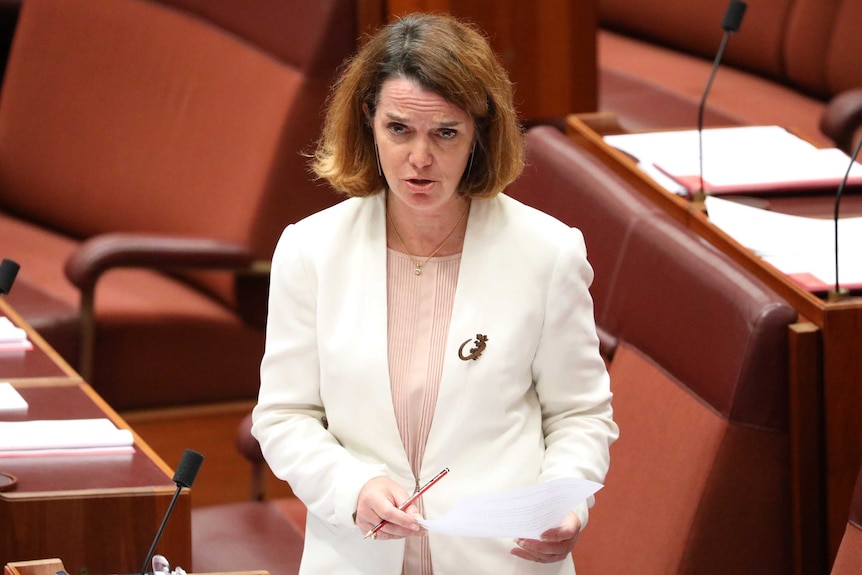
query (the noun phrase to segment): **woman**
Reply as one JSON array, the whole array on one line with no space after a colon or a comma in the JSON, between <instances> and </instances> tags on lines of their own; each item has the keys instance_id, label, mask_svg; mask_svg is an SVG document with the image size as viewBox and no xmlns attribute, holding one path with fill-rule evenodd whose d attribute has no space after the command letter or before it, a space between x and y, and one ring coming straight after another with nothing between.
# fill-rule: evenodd
<instances>
[{"instance_id":1,"label":"woman","mask_svg":"<svg viewBox=\"0 0 862 575\"><path fill-rule=\"evenodd\" d=\"M465 496L504 491L564 476L602 481L609 465L608 449L618 433L612 417L608 379L599 351L588 287L592 277L581 233L500 193L523 168L523 140L513 107L511 84L483 37L470 26L445 16L412 15L383 28L348 64L330 97L324 128L312 169L350 199L286 228L273 258L267 340L253 430L272 469L309 508L301 573L449 574L458 573L574 573L569 554L588 515L586 502L538 541L465 538L423 532L415 516L439 517ZM403 512L397 507L444 467L449 474ZM387 522L370 539L363 536L383 519Z\"/></svg>"}]
</instances>

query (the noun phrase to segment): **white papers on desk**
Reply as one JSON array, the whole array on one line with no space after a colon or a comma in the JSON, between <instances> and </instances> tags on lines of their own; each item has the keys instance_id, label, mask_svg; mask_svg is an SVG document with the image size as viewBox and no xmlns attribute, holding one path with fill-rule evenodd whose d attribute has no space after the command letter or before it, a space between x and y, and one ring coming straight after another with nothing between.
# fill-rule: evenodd
<instances>
[{"instance_id":1,"label":"white papers on desk","mask_svg":"<svg viewBox=\"0 0 862 575\"><path fill-rule=\"evenodd\" d=\"M834 220L803 217L773 212L714 197L708 196L705 202L710 221L744 246L752 250L766 261L811 291L827 291L835 287L835 233ZM862 288L862 217L839 218L839 277L841 287L852 289Z\"/></svg>"},{"instance_id":2,"label":"white papers on desk","mask_svg":"<svg viewBox=\"0 0 862 575\"><path fill-rule=\"evenodd\" d=\"M440 518L419 520L420 524L428 530L454 535L473 537L539 538L544 531L560 525L565 517L578 505L601 488L602 484L582 479L562 478L503 493L484 494L463 499L450 511Z\"/></svg>"},{"instance_id":3,"label":"white papers on desk","mask_svg":"<svg viewBox=\"0 0 862 575\"><path fill-rule=\"evenodd\" d=\"M134 437L129 430L117 428L108 418L94 419L16 421L12 422L0 421L0 457L11 457L57 455L133 453Z\"/></svg>"},{"instance_id":4,"label":"white papers on desk","mask_svg":"<svg viewBox=\"0 0 862 575\"><path fill-rule=\"evenodd\" d=\"M748 126L703 129L703 170L704 188L714 194L760 193L836 189L850 166L850 158L837 148L819 148L778 126ZM681 185L687 191L699 190L700 160L698 134L697 130L680 130L614 135L604 137L606 143L636 158L640 167L665 188L679 194ZM854 162L847 185L862 185L862 165ZM655 176L656 169L670 179L671 184Z\"/></svg>"},{"instance_id":5,"label":"white papers on desk","mask_svg":"<svg viewBox=\"0 0 862 575\"><path fill-rule=\"evenodd\" d=\"M28 409L28 405L26 401L14 387L9 382L0 383L0 413L25 413Z\"/></svg>"},{"instance_id":6,"label":"white papers on desk","mask_svg":"<svg viewBox=\"0 0 862 575\"><path fill-rule=\"evenodd\" d=\"M25 330L17 327L6 317L0 317L0 353L7 352L11 352L24 351L32 349L32 344L28 339Z\"/></svg>"}]
</instances>

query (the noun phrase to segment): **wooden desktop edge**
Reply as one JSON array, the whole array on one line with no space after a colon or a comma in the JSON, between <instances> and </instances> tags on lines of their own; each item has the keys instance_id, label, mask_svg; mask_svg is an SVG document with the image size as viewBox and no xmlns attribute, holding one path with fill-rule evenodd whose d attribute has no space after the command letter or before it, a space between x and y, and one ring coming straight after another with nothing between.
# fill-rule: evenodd
<instances>
[{"instance_id":1,"label":"wooden desktop edge","mask_svg":"<svg viewBox=\"0 0 862 575\"><path fill-rule=\"evenodd\" d=\"M4 567L4 575L54 575L60 571L65 571L62 561L57 558L48 559L25 561L20 561L7 563Z\"/></svg>"},{"instance_id":2,"label":"wooden desktop edge","mask_svg":"<svg viewBox=\"0 0 862 575\"><path fill-rule=\"evenodd\" d=\"M64 572L66 571L62 561L58 558L27 561L13 562L9 563L4 566L4 575L55 575L59 572ZM268 571L264 570L250 570L248 571L226 572L215 572L203 574L193 574L196 575L270 575Z\"/></svg>"}]
</instances>

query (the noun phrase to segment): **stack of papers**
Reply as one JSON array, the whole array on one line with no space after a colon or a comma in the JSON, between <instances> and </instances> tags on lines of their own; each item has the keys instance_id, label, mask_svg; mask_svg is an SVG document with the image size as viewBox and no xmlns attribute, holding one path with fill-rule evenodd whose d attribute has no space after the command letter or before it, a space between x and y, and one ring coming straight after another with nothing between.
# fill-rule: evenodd
<instances>
[{"instance_id":1,"label":"stack of papers","mask_svg":"<svg viewBox=\"0 0 862 575\"><path fill-rule=\"evenodd\" d=\"M32 344L27 337L26 331L17 327L6 317L0 317L0 353L7 352L12 352L25 351L33 348Z\"/></svg>"},{"instance_id":2,"label":"stack of papers","mask_svg":"<svg viewBox=\"0 0 862 575\"><path fill-rule=\"evenodd\" d=\"M26 401L14 387L9 382L0 383L0 413L25 413L28 409L28 405Z\"/></svg>"},{"instance_id":3,"label":"stack of papers","mask_svg":"<svg viewBox=\"0 0 862 575\"><path fill-rule=\"evenodd\" d=\"M752 250L759 256L808 290L814 292L825 292L835 288L835 220L803 217L774 212L715 197L706 197L706 206L710 221L744 246ZM862 216L838 219L839 280L841 288L852 289L862 289Z\"/></svg>"},{"instance_id":4,"label":"stack of papers","mask_svg":"<svg viewBox=\"0 0 862 575\"><path fill-rule=\"evenodd\" d=\"M714 195L749 193L835 191L851 164L849 156L837 148L819 148L779 126L751 126L743 127L703 129L702 134L702 150L704 190ZM700 148L697 130L681 130L605 136L605 142L637 159L639 166L669 191L685 195L700 189ZM862 185L862 165L854 162L848 180L848 186Z\"/></svg>"},{"instance_id":5,"label":"stack of papers","mask_svg":"<svg viewBox=\"0 0 862 575\"><path fill-rule=\"evenodd\" d=\"M108 418L94 419L16 421L12 422L0 421L0 457L12 457L62 455L92 455L133 453L134 438L129 430L117 428Z\"/></svg>"}]
</instances>

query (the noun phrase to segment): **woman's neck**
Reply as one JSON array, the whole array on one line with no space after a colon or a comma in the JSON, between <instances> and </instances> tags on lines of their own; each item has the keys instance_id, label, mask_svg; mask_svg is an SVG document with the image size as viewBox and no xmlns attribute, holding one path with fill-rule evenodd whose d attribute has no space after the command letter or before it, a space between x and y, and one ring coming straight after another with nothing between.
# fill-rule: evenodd
<instances>
[{"instance_id":1,"label":"woman's neck","mask_svg":"<svg viewBox=\"0 0 862 575\"><path fill-rule=\"evenodd\" d=\"M387 244L390 248L406 253L412 257L421 258L432 256L444 256L460 253L463 245L470 205L470 200L459 197L456 201L449 202L439 210L424 212L411 209L389 195L386 199L387 221Z\"/></svg>"}]
</instances>

